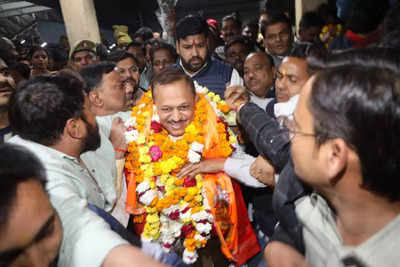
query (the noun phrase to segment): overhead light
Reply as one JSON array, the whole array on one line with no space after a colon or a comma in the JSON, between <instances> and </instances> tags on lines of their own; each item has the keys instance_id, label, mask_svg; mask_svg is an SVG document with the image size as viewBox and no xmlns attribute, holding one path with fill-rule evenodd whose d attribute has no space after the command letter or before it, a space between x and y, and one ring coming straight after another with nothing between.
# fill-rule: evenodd
<instances>
[{"instance_id":1,"label":"overhead light","mask_svg":"<svg viewBox=\"0 0 400 267\"><path fill-rule=\"evenodd\" d=\"M42 48L46 46L47 46L47 42L45 42L40 45Z\"/></svg>"},{"instance_id":2,"label":"overhead light","mask_svg":"<svg viewBox=\"0 0 400 267\"><path fill-rule=\"evenodd\" d=\"M116 44L115 43L110 46L109 47L110 51L111 50L115 47L116 47Z\"/></svg>"},{"instance_id":3,"label":"overhead light","mask_svg":"<svg viewBox=\"0 0 400 267\"><path fill-rule=\"evenodd\" d=\"M22 44L26 43L26 40L23 40L19 42L21 43L19 44L24 45Z\"/></svg>"}]
</instances>

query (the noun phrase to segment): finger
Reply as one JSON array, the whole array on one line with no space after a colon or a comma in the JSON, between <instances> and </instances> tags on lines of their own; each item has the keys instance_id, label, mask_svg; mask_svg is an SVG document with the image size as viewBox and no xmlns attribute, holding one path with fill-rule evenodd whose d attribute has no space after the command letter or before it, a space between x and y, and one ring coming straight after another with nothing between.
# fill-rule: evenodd
<instances>
[{"instance_id":1,"label":"finger","mask_svg":"<svg viewBox=\"0 0 400 267\"><path fill-rule=\"evenodd\" d=\"M193 166L195 165L190 163L186 165L180 170L180 171L177 175L178 178L182 178L189 174L195 166Z\"/></svg>"}]
</instances>

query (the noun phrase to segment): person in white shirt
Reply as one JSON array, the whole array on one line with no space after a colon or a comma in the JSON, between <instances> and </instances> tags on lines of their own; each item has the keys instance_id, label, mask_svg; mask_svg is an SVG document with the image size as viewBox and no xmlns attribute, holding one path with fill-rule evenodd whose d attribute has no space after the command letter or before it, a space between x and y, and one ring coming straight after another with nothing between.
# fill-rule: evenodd
<instances>
[{"instance_id":1,"label":"person in white shirt","mask_svg":"<svg viewBox=\"0 0 400 267\"><path fill-rule=\"evenodd\" d=\"M60 216L64 232L59 259L58 266L158 266L162 265L145 256L137 247L132 246L118 234L110 229L109 225L101 218L89 209L89 205L96 206L107 211L111 210L116 201L115 187L111 178L106 174L112 171L110 165L99 164L95 157L88 155L89 151L94 154L104 140L100 135L94 115L89 110L89 101L83 90L83 83L74 77L62 73L57 76L40 76L22 84L11 99L9 111L10 125L17 135L9 141L26 147L40 159L45 167L48 180L46 187L51 202ZM102 176L96 174L105 172Z\"/></svg>"}]
</instances>

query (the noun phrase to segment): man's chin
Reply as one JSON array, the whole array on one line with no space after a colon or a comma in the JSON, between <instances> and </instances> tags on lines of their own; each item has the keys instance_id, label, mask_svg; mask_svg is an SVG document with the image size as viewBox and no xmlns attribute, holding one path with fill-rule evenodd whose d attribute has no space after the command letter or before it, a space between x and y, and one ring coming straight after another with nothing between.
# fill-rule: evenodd
<instances>
[{"instance_id":1,"label":"man's chin","mask_svg":"<svg viewBox=\"0 0 400 267\"><path fill-rule=\"evenodd\" d=\"M183 136L184 132L185 134L185 130L184 128L182 129L172 129L171 128L167 129L167 130L169 134L170 135L174 137L179 137Z\"/></svg>"}]
</instances>

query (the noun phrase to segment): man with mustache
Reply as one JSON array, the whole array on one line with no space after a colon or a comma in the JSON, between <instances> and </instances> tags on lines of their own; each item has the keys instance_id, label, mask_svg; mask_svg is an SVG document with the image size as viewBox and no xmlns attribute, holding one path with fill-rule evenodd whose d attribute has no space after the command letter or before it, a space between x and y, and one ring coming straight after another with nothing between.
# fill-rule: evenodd
<instances>
[{"instance_id":1,"label":"man with mustache","mask_svg":"<svg viewBox=\"0 0 400 267\"><path fill-rule=\"evenodd\" d=\"M224 51L225 51L225 61L233 66L239 73L242 78L243 78L243 68L244 62L248 54L253 50L250 45L248 40L241 36L235 36L237 37L233 37L226 43Z\"/></svg>"},{"instance_id":2,"label":"man with mustache","mask_svg":"<svg viewBox=\"0 0 400 267\"><path fill-rule=\"evenodd\" d=\"M17 135L9 141L21 145L29 149L41 160L44 165L48 179L46 187L51 201L60 216L64 231L64 234L58 266L161 266L140 252L138 248L132 246L124 239L110 228L106 222L90 210L89 206L95 206L106 211L111 210L115 203L116 199L113 181L107 174L111 170L110 166L99 161L99 157L93 154L99 153L98 149L104 140L100 135L96 120L90 109L90 103L87 96L84 92L84 83L72 76L62 73L55 76L40 76L21 84L11 98L9 111L10 125Z\"/></svg>"},{"instance_id":3,"label":"man with mustache","mask_svg":"<svg viewBox=\"0 0 400 267\"><path fill-rule=\"evenodd\" d=\"M5 142L12 136L11 129L9 125L8 116L8 106L9 98L15 86L14 81L10 73L7 65L4 60L0 58L0 144Z\"/></svg>"},{"instance_id":4,"label":"man with mustache","mask_svg":"<svg viewBox=\"0 0 400 267\"><path fill-rule=\"evenodd\" d=\"M125 90L126 101L125 110L130 110L136 103L140 99L144 92L144 90L139 87L140 79L139 62L133 54L121 49L119 49L114 51L108 56L108 60L115 63L118 71L122 77L122 85Z\"/></svg>"},{"instance_id":5,"label":"man with mustache","mask_svg":"<svg viewBox=\"0 0 400 267\"><path fill-rule=\"evenodd\" d=\"M207 39L209 31L206 21L201 17L193 15L188 15L176 23L175 34L176 50L180 58L178 62L175 66L180 68L190 77L201 85L206 87L213 92L223 97L227 82L231 85L243 85L243 81L238 72L230 66L220 61L211 59L209 53L209 49Z\"/></svg>"},{"instance_id":6,"label":"man with mustache","mask_svg":"<svg viewBox=\"0 0 400 267\"><path fill-rule=\"evenodd\" d=\"M250 102L257 104L261 108L265 110L267 104L273 100L273 98L267 96L274 90L274 79L275 69L273 65L273 60L269 55L264 52L258 52L256 53L252 53L248 55L244 63L244 80L246 87L250 92Z\"/></svg>"}]
</instances>

